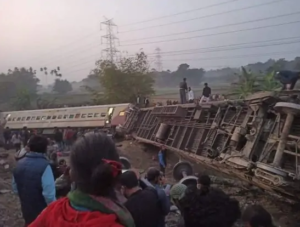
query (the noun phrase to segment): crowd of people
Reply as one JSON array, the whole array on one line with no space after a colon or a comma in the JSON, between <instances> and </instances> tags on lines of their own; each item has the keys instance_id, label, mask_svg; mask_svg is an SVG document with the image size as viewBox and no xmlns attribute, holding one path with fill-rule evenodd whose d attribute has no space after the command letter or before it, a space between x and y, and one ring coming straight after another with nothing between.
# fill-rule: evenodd
<instances>
[{"instance_id":1,"label":"crowd of people","mask_svg":"<svg viewBox=\"0 0 300 227\"><path fill-rule=\"evenodd\" d=\"M52 160L46 155L49 141L41 135L32 135L26 145L27 152L25 156L19 159L13 173L13 189L20 199L22 213L25 221L25 226L36 227L100 226L119 227L166 227L166 217L175 207L180 215L177 226L184 227L231 227L238 219L242 219L246 227L273 227L271 215L259 205L249 206L245 211L241 212L238 201L227 195L221 190L210 186L210 178L206 175L200 176L197 185L188 186L181 184L169 185L165 183L164 172L167 164L165 147L162 147L158 155L160 169L150 167L143 178L136 170L122 170L122 166L116 146L112 139L107 134L90 132L78 137L71 147L69 167L63 159L58 165L61 175L58 179L52 164L56 159L55 152L51 152ZM63 178L67 183L63 191L58 192L57 182Z\"/></svg>"}]
</instances>

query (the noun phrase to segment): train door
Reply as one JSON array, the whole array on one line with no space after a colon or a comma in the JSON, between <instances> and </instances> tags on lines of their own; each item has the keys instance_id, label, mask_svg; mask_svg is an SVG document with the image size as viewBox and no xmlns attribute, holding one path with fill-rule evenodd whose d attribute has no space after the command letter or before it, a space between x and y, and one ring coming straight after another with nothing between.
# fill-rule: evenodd
<instances>
[{"instance_id":1,"label":"train door","mask_svg":"<svg viewBox=\"0 0 300 227\"><path fill-rule=\"evenodd\" d=\"M115 108L113 107L109 107L107 111L107 118L105 122L105 127L110 127L111 125L111 123L114 111Z\"/></svg>"}]
</instances>

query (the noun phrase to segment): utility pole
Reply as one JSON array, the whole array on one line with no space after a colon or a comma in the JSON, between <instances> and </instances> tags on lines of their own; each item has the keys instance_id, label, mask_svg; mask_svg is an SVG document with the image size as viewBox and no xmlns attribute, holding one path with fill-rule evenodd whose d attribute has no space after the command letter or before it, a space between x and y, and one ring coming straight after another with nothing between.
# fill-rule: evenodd
<instances>
[{"instance_id":1,"label":"utility pole","mask_svg":"<svg viewBox=\"0 0 300 227\"><path fill-rule=\"evenodd\" d=\"M163 70L161 55L161 50L158 46L155 50L156 54L155 56L156 58L155 65L156 63L156 70L160 72Z\"/></svg>"},{"instance_id":2,"label":"utility pole","mask_svg":"<svg viewBox=\"0 0 300 227\"><path fill-rule=\"evenodd\" d=\"M106 27L106 35L102 36L101 37L101 44L103 39L105 39L106 40L107 48L106 48L101 51L106 52L106 60L110 60L113 63L116 58L116 53L120 52L116 49L115 41L119 39L114 35L114 28L118 27L117 26L113 21L112 19L108 19L105 21L100 23L100 31L102 27L102 25L105 25Z\"/></svg>"}]
</instances>

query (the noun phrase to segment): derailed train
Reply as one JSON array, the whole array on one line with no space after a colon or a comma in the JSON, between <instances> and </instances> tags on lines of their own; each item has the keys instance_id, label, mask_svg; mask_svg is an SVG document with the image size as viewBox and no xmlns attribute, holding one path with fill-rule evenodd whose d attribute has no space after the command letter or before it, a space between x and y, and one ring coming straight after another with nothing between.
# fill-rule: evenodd
<instances>
[{"instance_id":1,"label":"derailed train","mask_svg":"<svg viewBox=\"0 0 300 227\"><path fill-rule=\"evenodd\" d=\"M1 113L3 117L7 120L6 126L13 130L17 129L21 129L24 127L31 129L50 130L56 128L64 128L68 127L75 128L105 128L114 127L124 123L126 118L126 112L130 106L129 102L123 104L101 105L94 106L72 107L61 108L53 109L42 109L23 111L13 111L5 112Z\"/></svg>"},{"instance_id":2,"label":"derailed train","mask_svg":"<svg viewBox=\"0 0 300 227\"><path fill-rule=\"evenodd\" d=\"M300 91L266 92L257 93L243 100L203 103L199 105L192 104L163 106L140 109L132 109L127 115L127 119L123 127L124 131L133 135L137 140L158 146L165 145L167 149L174 151L185 158L192 159L203 166L245 181L273 193L279 194L294 201L300 201L300 106L298 98Z\"/></svg>"}]
</instances>

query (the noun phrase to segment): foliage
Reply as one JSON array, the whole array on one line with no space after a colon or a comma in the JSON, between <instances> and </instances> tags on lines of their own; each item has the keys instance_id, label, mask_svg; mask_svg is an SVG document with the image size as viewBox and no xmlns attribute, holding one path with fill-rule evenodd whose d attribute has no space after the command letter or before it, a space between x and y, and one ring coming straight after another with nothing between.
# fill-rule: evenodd
<instances>
[{"instance_id":1,"label":"foliage","mask_svg":"<svg viewBox=\"0 0 300 227\"><path fill-rule=\"evenodd\" d=\"M55 92L62 94L64 94L70 91L72 91L72 86L69 81L66 80L56 79L54 83L53 90Z\"/></svg>"},{"instance_id":2,"label":"foliage","mask_svg":"<svg viewBox=\"0 0 300 227\"><path fill-rule=\"evenodd\" d=\"M238 75L238 82L232 84L235 85L234 91L231 95L237 95L239 99L240 98L244 98L251 94L252 94L258 91L273 91L278 89L281 87L280 83L274 78L275 72L268 72L265 74L260 75L256 75L250 71L247 71L243 66L241 69L242 73Z\"/></svg>"},{"instance_id":3,"label":"foliage","mask_svg":"<svg viewBox=\"0 0 300 227\"><path fill-rule=\"evenodd\" d=\"M58 66L59 67L50 70L50 74L53 75L57 76L58 77L62 77L62 74L60 72L60 67ZM48 75L48 71L47 67L43 67L39 69L41 70L39 71L44 72L45 75Z\"/></svg>"},{"instance_id":4,"label":"foliage","mask_svg":"<svg viewBox=\"0 0 300 227\"><path fill-rule=\"evenodd\" d=\"M273 72L269 72L264 75L263 76L259 81L261 85L260 88L263 91L273 91L278 89L282 86L279 81L275 79L275 71L271 71Z\"/></svg>"},{"instance_id":5,"label":"foliage","mask_svg":"<svg viewBox=\"0 0 300 227\"><path fill-rule=\"evenodd\" d=\"M190 68L189 64L184 63L179 65L176 71L172 72L170 70L159 72L153 72L155 80L156 80L156 85L159 86L165 87L166 86L174 86L178 87L179 83L186 77L188 86L195 87L199 85L202 81L205 73L205 70L202 68Z\"/></svg>"},{"instance_id":6,"label":"foliage","mask_svg":"<svg viewBox=\"0 0 300 227\"><path fill-rule=\"evenodd\" d=\"M31 67L28 69L15 67L14 70L8 70L8 73L4 73L0 74L0 101L7 101L13 98L21 92L19 91L24 89L24 88L28 89L29 92L30 90L30 94L36 94L39 80L35 75L36 71L31 68Z\"/></svg>"},{"instance_id":7,"label":"foliage","mask_svg":"<svg viewBox=\"0 0 300 227\"><path fill-rule=\"evenodd\" d=\"M235 87L233 90L233 94L238 96L238 98L244 98L253 93L257 91L259 91L259 87L258 83L257 76L252 73L251 71L247 71L244 66L241 69L241 73L237 75L238 77L238 81L232 85L235 85Z\"/></svg>"},{"instance_id":8,"label":"foliage","mask_svg":"<svg viewBox=\"0 0 300 227\"><path fill-rule=\"evenodd\" d=\"M39 96L36 100L36 105L38 109L43 109L54 108L55 103L57 99L58 98L52 98L54 99L50 100L40 97Z\"/></svg>"},{"instance_id":9,"label":"foliage","mask_svg":"<svg viewBox=\"0 0 300 227\"><path fill-rule=\"evenodd\" d=\"M17 90L15 97L13 99L12 105L18 110L26 110L31 109L31 104L32 100L35 96L35 94L29 91L30 90L26 88L22 88L22 89Z\"/></svg>"},{"instance_id":10,"label":"foliage","mask_svg":"<svg viewBox=\"0 0 300 227\"><path fill-rule=\"evenodd\" d=\"M275 61L273 65L269 67L266 71L269 73L278 72L276 71L282 70L284 69L287 62L285 59L280 59L276 61Z\"/></svg>"},{"instance_id":11,"label":"foliage","mask_svg":"<svg viewBox=\"0 0 300 227\"><path fill-rule=\"evenodd\" d=\"M147 57L143 52L137 54L133 57L127 57L123 58L117 63L113 63L107 60L100 60L96 62L97 68L93 71L98 77L99 81L103 88L103 93L100 92L89 87L85 87L93 96L94 101L100 102L104 100L109 103L119 103L134 102L139 94L142 97L148 96L154 93L153 87L154 81L149 70L149 66L148 62Z\"/></svg>"}]
</instances>

